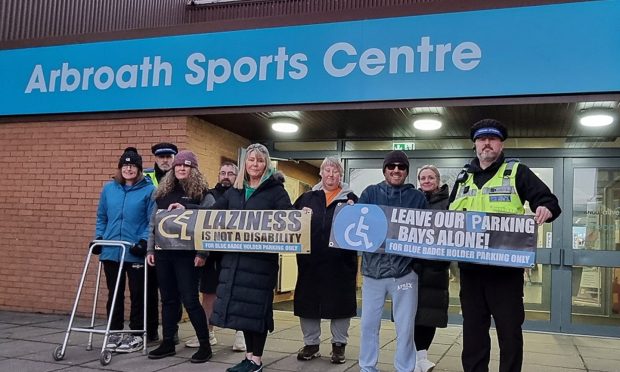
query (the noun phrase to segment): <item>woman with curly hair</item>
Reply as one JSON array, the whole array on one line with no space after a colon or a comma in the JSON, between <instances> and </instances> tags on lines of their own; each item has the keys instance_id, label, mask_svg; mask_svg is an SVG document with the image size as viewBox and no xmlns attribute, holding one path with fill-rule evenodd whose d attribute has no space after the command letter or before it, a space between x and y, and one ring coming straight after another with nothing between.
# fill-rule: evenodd
<instances>
[{"instance_id":1,"label":"woman with curly hair","mask_svg":"<svg viewBox=\"0 0 620 372\"><path fill-rule=\"evenodd\" d=\"M199 276L199 268L204 265L207 253L199 252L192 250L177 250L155 249L153 229L151 229L148 245L147 261L149 265L155 266L161 293L163 340L159 347L149 353L148 358L153 359L159 359L176 354L174 336L178 329L177 320L181 300L186 310L199 341L200 345L198 350L191 358L191 363L202 363L208 361L212 356L206 316L199 300L198 290ZM155 201L158 209L189 208L207 208L214 204L215 200L213 196L209 191L207 183L198 169L196 157L191 151L181 151L176 156L173 165L173 171L167 173L160 183L154 195Z\"/></svg>"}]
</instances>

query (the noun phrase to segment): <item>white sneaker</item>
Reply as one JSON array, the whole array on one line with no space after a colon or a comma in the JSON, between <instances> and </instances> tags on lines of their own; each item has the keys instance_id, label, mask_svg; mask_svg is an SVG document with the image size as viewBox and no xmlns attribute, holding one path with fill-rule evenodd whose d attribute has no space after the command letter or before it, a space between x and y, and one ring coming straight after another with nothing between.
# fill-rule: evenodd
<instances>
[{"instance_id":1,"label":"white sneaker","mask_svg":"<svg viewBox=\"0 0 620 372\"><path fill-rule=\"evenodd\" d=\"M108 338L106 346L106 350L107 349L114 352L121 343L123 339L123 335L121 334L111 334Z\"/></svg>"},{"instance_id":2,"label":"white sneaker","mask_svg":"<svg viewBox=\"0 0 620 372\"><path fill-rule=\"evenodd\" d=\"M231 349L234 351L246 351L246 347L244 335L242 331L237 331L235 335L235 339Z\"/></svg>"},{"instance_id":3,"label":"white sneaker","mask_svg":"<svg viewBox=\"0 0 620 372\"><path fill-rule=\"evenodd\" d=\"M420 372L430 372L435 368L436 364L427 359L418 359L416 362L416 371L419 366L419 368Z\"/></svg>"},{"instance_id":4,"label":"white sneaker","mask_svg":"<svg viewBox=\"0 0 620 372\"><path fill-rule=\"evenodd\" d=\"M217 340L215 336L214 331L209 331L209 342L211 346L215 345L217 344Z\"/></svg>"},{"instance_id":5,"label":"white sneaker","mask_svg":"<svg viewBox=\"0 0 620 372\"><path fill-rule=\"evenodd\" d=\"M140 336L128 334L123 338L123 340L120 345L116 348L116 352L121 353L129 353L137 351L143 348L143 338Z\"/></svg>"},{"instance_id":6,"label":"white sneaker","mask_svg":"<svg viewBox=\"0 0 620 372\"><path fill-rule=\"evenodd\" d=\"M198 348L201 346L197 337L193 337L185 342L185 346L189 348Z\"/></svg>"}]
</instances>

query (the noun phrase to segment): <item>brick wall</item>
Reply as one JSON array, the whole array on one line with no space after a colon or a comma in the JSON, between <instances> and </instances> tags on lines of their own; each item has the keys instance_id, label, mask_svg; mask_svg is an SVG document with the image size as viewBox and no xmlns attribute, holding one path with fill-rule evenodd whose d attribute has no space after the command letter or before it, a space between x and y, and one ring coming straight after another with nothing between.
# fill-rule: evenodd
<instances>
[{"instance_id":1,"label":"brick wall","mask_svg":"<svg viewBox=\"0 0 620 372\"><path fill-rule=\"evenodd\" d=\"M184 149L188 144L188 119L184 117L160 117L162 118L46 122L30 123L0 124L0 157L4 160L5 174L0 180L0 202L3 207L0 216L0 253L2 257L0 268L0 309L8 310L52 312L66 313L70 311L84 263L86 246L93 236L97 205L101 188L114 172L123 149L127 146L136 146L143 157L145 167L151 166L154 160L150 153L150 146L158 141L172 141ZM90 313L90 301L84 301L80 307L80 313ZM92 286L86 286L87 293L92 293Z\"/></svg>"},{"instance_id":2,"label":"brick wall","mask_svg":"<svg viewBox=\"0 0 620 372\"><path fill-rule=\"evenodd\" d=\"M292 161L278 161L277 166L278 170L282 172L286 176L287 180L290 177L298 180L312 186L316 184L320 181L319 168L302 161L303 162L296 163Z\"/></svg>"},{"instance_id":3,"label":"brick wall","mask_svg":"<svg viewBox=\"0 0 620 372\"><path fill-rule=\"evenodd\" d=\"M217 182L222 157L236 161L239 147L246 147L250 144L249 140L195 117L189 117L187 125L188 141L188 148L197 154L200 169L206 177L210 187L214 187Z\"/></svg>"}]
</instances>

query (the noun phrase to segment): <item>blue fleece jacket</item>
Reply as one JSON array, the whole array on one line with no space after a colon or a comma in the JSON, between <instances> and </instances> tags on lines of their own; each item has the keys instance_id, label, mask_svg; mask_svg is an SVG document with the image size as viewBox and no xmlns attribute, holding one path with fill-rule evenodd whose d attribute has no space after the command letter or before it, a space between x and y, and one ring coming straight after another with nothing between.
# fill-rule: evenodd
<instances>
[{"instance_id":1,"label":"blue fleece jacket","mask_svg":"<svg viewBox=\"0 0 620 372\"><path fill-rule=\"evenodd\" d=\"M101 237L105 240L122 240L134 244L142 239L147 240L149 235L148 227L151 214L155 207L155 203L151 196L155 188L151 181L148 177L144 177L140 182L131 186L122 185L116 181L109 181L102 189L97 212L96 237ZM99 259L119 262L121 257L121 251L118 247L104 246ZM145 259L130 254L127 246L125 261L135 263L143 263Z\"/></svg>"}]
</instances>

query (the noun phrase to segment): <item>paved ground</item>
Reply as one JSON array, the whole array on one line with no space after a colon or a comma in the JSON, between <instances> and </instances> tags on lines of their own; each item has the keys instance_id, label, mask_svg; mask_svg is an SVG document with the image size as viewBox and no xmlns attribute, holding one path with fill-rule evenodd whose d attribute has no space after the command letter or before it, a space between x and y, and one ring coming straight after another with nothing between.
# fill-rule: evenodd
<instances>
[{"instance_id":1,"label":"paved ground","mask_svg":"<svg viewBox=\"0 0 620 372\"><path fill-rule=\"evenodd\" d=\"M68 316L5 312L0 311L0 371L35 372L55 371L80 372L103 370L114 371L163 371L170 372L193 371L222 371L241 360L243 353L232 352L231 346L234 335L230 330L215 330L219 343L215 346L213 359L207 364L191 364L188 360L194 350L178 345L176 356L155 361L148 359L139 352L128 354L115 354L108 366L103 367L99 361L102 336L95 336L95 351L86 351L87 334L72 333L68 348L62 361L54 361L52 353L56 346L62 343L68 322ZM525 361L523 371L566 372L589 371L620 371L620 339L533 333L525 333ZM326 337L321 345L322 358L307 362L296 361L296 352L302 345L298 320L291 313L276 311L276 331L268 337L264 359L266 371L315 371L319 372L358 371L356 361L359 350L359 319L354 319L350 330L351 338L346 352L348 359L344 365L329 364L330 340ZM459 356L461 351L462 329L456 326L439 330L430 351L431 359L438 363L433 372L461 371ZM380 366L380 371L392 371L395 332L392 323L387 321L382 324ZM190 323L183 323L180 334L183 340L193 336ZM498 365L497 346L495 342L490 371L497 371ZM329 324L323 322L323 335L329 335ZM81 325L87 324L84 319L78 319Z\"/></svg>"}]
</instances>

